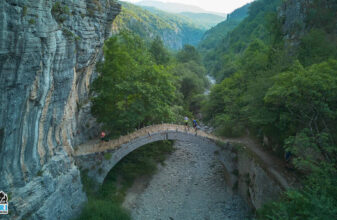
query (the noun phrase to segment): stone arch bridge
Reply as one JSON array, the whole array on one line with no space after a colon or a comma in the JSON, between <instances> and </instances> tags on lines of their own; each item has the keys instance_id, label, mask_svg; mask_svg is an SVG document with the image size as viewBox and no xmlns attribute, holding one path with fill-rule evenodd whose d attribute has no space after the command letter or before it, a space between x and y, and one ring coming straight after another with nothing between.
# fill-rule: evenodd
<instances>
[{"instance_id":1,"label":"stone arch bridge","mask_svg":"<svg viewBox=\"0 0 337 220\"><path fill-rule=\"evenodd\" d=\"M284 189L289 188L288 182L279 168L281 163L277 158L274 158L262 151L253 142L242 139L223 139L199 130L197 132L192 128L187 129L185 126L172 124L161 124L146 127L129 134L107 142L103 142L99 140L94 140L78 146L75 149L73 153L76 163L82 170L88 170L88 176L100 184L102 184L109 171L123 158L131 152L144 145L158 141L167 140L176 140L194 143L206 142L213 143L221 142L226 143L229 148L230 144L228 143L235 143L244 144L250 152L254 153L264 164L266 170Z\"/></svg>"},{"instance_id":2,"label":"stone arch bridge","mask_svg":"<svg viewBox=\"0 0 337 220\"><path fill-rule=\"evenodd\" d=\"M161 124L159 125L155 125L143 128L125 136L121 136L120 138L106 142L102 142L98 140L94 140L79 146L75 147L74 155L77 165L79 165L81 169L88 169L88 175L99 183L103 183L104 180L109 171L123 158L131 152L144 145L158 141L167 140L174 140L185 141L193 143L206 142L212 142L221 141L221 139L215 136L200 130L196 131L192 128L187 129L184 125L165 124Z\"/></svg>"}]
</instances>

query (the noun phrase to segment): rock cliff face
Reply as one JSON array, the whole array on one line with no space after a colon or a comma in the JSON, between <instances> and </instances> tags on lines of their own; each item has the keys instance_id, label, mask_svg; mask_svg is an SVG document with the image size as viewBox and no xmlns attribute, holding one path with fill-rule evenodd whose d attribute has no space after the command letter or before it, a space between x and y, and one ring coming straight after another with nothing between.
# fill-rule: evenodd
<instances>
[{"instance_id":1,"label":"rock cliff face","mask_svg":"<svg viewBox=\"0 0 337 220\"><path fill-rule=\"evenodd\" d=\"M288 0L283 3L279 11L279 17L282 21L282 29L284 36L286 46L291 52L296 50L300 42L302 37L309 32L313 28L325 29L326 32L332 35L337 35L337 30L336 25L328 25L331 24L336 24L337 18L336 14L337 6L337 1L325 0L316 1L312 0Z\"/></svg>"},{"instance_id":2,"label":"rock cliff face","mask_svg":"<svg viewBox=\"0 0 337 220\"><path fill-rule=\"evenodd\" d=\"M266 165L252 152L243 146L237 145L238 146L228 145L222 147L218 157L224 166L226 182L232 190L242 196L250 206L252 209L256 210L260 208L265 204L274 200L277 200L284 189L279 182L275 180L265 168Z\"/></svg>"},{"instance_id":3,"label":"rock cliff face","mask_svg":"<svg viewBox=\"0 0 337 220\"><path fill-rule=\"evenodd\" d=\"M0 189L10 194L9 218L54 219L68 219L78 213L86 197L83 191L78 168L74 164L72 154L74 146L87 140L95 131L95 121L89 116L88 87L94 75L93 71L95 64L102 56L102 48L104 40L109 36L111 29L111 23L120 10L120 6L112 0L59 0L1 0L0 5L0 116Z\"/></svg>"},{"instance_id":4,"label":"rock cliff face","mask_svg":"<svg viewBox=\"0 0 337 220\"><path fill-rule=\"evenodd\" d=\"M279 15L280 19L283 19L283 27L282 27L287 48L292 50L296 49L300 41L300 38L304 35L305 31L305 8L304 6L308 0L301 0L299 1L289 1L281 5L283 6L279 9Z\"/></svg>"}]
</instances>

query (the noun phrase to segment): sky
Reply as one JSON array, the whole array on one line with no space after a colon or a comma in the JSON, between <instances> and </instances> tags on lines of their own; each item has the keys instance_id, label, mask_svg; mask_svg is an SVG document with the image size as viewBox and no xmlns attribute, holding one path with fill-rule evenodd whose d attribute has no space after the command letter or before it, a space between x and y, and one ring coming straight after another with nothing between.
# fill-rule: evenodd
<instances>
[{"instance_id":1,"label":"sky","mask_svg":"<svg viewBox=\"0 0 337 220\"><path fill-rule=\"evenodd\" d=\"M211 11L225 13L229 13L242 6L250 2L255 1L253 0L161 0L159 1L166 2L172 2L185 4L198 6L199 7L208 11ZM124 0L122 1L127 1L133 3L141 1L142 0Z\"/></svg>"}]
</instances>

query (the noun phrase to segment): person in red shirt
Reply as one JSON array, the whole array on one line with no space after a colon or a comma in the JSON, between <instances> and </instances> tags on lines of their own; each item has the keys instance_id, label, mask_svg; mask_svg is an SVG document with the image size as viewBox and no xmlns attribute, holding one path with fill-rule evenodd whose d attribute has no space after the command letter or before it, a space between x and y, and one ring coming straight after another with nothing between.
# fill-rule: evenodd
<instances>
[{"instance_id":1,"label":"person in red shirt","mask_svg":"<svg viewBox=\"0 0 337 220\"><path fill-rule=\"evenodd\" d=\"M106 133L103 131L102 130L100 137L102 142L103 141L105 140Z\"/></svg>"}]
</instances>

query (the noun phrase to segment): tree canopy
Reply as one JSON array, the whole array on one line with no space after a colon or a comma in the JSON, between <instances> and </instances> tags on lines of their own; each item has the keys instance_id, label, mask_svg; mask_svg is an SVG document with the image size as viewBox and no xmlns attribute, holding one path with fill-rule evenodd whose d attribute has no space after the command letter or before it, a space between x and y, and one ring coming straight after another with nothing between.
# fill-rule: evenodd
<instances>
[{"instance_id":1,"label":"tree canopy","mask_svg":"<svg viewBox=\"0 0 337 220\"><path fill-rule=\"evenodd\" d=\"M337 174L337 56L337 37L332 27L336 25L336 4L326 0L314 0L302 5L303 21L293 22L306 28L299 33L295 32L299 30L288 30L299 39L292 39L295 43L288 42L284 35L284 17L279 17L275 10L282 4L285 9L291 1L265 0L259 0L252 3L249 9L248 17L244 20L232 31L227 34L214 48L212 52L216 61L208 64L208 69L216 78L219 83L212 88L210 96L204 107L204 115L206 120L213 124L219 134L227 136L239 136L244 134L247 129L263 143L263 137L268 137L268 147L283 159L284 152L291 152L292 158L292 164L298 173L304 174L301 178L302 188L287 191L279 201L275 201L258 211L258 219L333 219L337 212L337 190L336 186Z\"/></svg>"},{"instance_id":2,"label":"tree canopy","mask_svg":"<svg viewBox=\"0 0 337 220\"><path fill-rule=\"evenodd\" d=\"M136 128L152 123L156 123L173 120L172 104L175 98L175 89L173 76L169 74L165 68L154 63L143 41L137 36L124 33L106 41L104 49L105 61L97 66L97 70L102 74L94 81L92 89L94 93L92 112L97 118L99 122L103 122L107 128L116 135L119 135Z\"/></svg>"},{"instance_id":3,"label":"tree canopy","mask_svg":"<svg viewBox=\"0 0 337 220\"><path fill-rule=\"evenodd\" d=\"M104 47L104 62L97 64L97 71L101 74L93 83L91 92L93 105L91 110L98 122L103 123L105 129L113 136L118 136L150 124L157 124L163 122L177 122L182 121L183 115L192 115L191 111L196 112L200 111L200 101L194 97L201 97L208 85L208 81L205 76L205 70L202 65L195 62L200 56L197 50L192 46L187 47L178 53L177 60L173 55L168 52L160 38L158 37L148 46L139 36L128 32L122 32L122 33L106 41ZM190 61L186 60L191 58L190 53L186 53L186 51L190 52L194 55ZM190 107L193 100L193 108ZM182 58L185 62L180 61Z\"/></svg>"}]
</instances>

